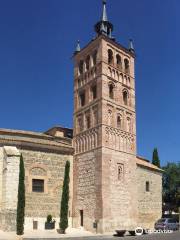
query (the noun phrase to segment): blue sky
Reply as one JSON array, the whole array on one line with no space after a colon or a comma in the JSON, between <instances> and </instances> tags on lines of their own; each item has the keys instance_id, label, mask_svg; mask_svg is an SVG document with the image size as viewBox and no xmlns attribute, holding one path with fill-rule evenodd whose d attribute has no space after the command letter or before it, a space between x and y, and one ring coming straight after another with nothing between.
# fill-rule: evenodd
<instances>
[{"instance_id":1,"label":"blue sky","mask_svg":"<svg viewBox=\"0 0 180 240\"><path fill-rule=\"evenodd\" d=\"M73 63L71 58L78 38L83 46L94 37L93 25L99 20L101 13L101 0L86 1L82 0L71 1L59 0L33 0L29 1L19 0L0 1L0 91L0 107L1 111L0 128L7 128L40 131L44 131L54 125L59 124L72 128L73 96ZM180 29L178 25L180 21L179 11L180 7L180 0L141 0L135 1L107 0L108 16L110 20L114 25L114 35L119 43L127 46L129 38L133 38L137 56L136 62L137 120L137 132L138 154L151 159L153 147L158 147L162 165L169 161L180 161L180 99Z\"/></svg>"}]
</instances>

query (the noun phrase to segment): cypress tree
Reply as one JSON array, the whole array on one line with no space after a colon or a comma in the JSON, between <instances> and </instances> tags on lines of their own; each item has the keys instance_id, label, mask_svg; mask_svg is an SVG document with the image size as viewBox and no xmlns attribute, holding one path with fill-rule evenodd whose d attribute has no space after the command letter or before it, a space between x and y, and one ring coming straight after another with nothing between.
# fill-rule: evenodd
<instances>
[{"instance_id":1,"label":"cypress tree","mask_svg":"<svg viewBox=\"0 0 180 240\"><path fill-rule=\"evenodd\" d=\"M59 226L62 231L65 232L65 230L68 226L68 210L69 194L69 183L70 179L69 177L70 167L70 163L71 162L67 161L65 166L65 170L63 186L61 202L61 207L60 218L60 222Z\"/></svg>"},{"instance_id":2,"label":"cypress tree","mask_svg":"<svg viewBox=\"0 0 180 240\"><path fill-rule=\"evenodd\" d=\"M17 235L23 235L24 233L24 224L25 206L25 182L24 184L25 174L24 163L23 158L21 153L20 159L19 170L19 177L18 194L17 210L16 225L17 223L16 230Z\"/></svg>"},{"instance_id":3,"label":"cypress tree","mask_svg":"<svg viewBox=\"0 0 180 240\"><path fill-rule=\"evenodd\" d=\"M158 155L158 151L156 147L153 152L152 163L153 164L157 166L158 167L160 167L160 160Z\"/></svg>"}]
</instances>

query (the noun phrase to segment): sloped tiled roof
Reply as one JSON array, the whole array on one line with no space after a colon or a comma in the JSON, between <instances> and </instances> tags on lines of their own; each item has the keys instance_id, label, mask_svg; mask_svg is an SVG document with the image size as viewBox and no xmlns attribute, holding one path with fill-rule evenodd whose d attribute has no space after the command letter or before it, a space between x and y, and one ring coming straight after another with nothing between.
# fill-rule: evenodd
<instances>
[{"instance_id":1,"label":"sloped tiled roof","mask_svg":"<svg viewBox=\"0 0 180 240\"><path fill-rule=\"evenodd\" d=\"M149 162L149 161L144 158L137 156L136 159L136 164L146 168L148 168L155 171L163 172L164 171L160 168L159 168L153 164Z\"/></svg>"}]
</instances>

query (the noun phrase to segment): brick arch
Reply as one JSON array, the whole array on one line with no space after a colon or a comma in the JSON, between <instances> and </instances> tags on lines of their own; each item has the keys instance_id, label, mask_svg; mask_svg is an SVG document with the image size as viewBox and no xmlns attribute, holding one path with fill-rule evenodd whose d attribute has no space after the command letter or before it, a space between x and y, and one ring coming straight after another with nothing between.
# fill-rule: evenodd
<instances>
[{"instance_id":1,"label":"brick arch","mask_svg":"<svg viewBox=\"0 0 180 240\"><path fill-rule=\"evenodd\" d=\"M28 182L27 187L28 185L27 190L27 192L30 193L32 192L32 180L33 178L40 179L44 180L44 193L48 193L48 179L52 177L51 176L50 172L47 167L47 166L43 164L39 164L35 163L33 164L27 169L26 174L27 180ZM45 173L46 171L46 175L35 175L31 174L31 171L36 168L44 170Z\"/></svg>"},{"instance_id":2,"label":"brick arch","mask_svg":"<svg viewBox=\"0 0 180 240\"><path fill-rule=\"evenodd\" d=\"M47 166L43 164L37 164L35 163L31 165L27 170L29 175L31 174L29 173L33 170L32 169L36 168L41 169L46 172L48 177L52 177L50 175L50 173Z\"/></svg>"}]
</instances>

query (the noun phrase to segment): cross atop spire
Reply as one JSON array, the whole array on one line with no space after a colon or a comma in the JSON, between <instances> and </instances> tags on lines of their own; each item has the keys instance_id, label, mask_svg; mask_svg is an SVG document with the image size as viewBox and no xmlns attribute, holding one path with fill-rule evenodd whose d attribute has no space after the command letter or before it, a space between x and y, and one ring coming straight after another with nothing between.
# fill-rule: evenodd
<instances>
[{"instance_id":1,"label":"cross atop spire","mask_svg":"<svg viewBox=\"0 0 180 240\"><path fill-rule=\"evenodd\" d=\"M107 3L106 0L104 0L102 1L103 5L103 9L102 16L101 20L97 23L96 22L95 29L95 30L98 35L102 35L102 34L107 36L111 38L111 34L113 30L113 26L108 20L106 6Z\"/></svg>"}]
</instances>

